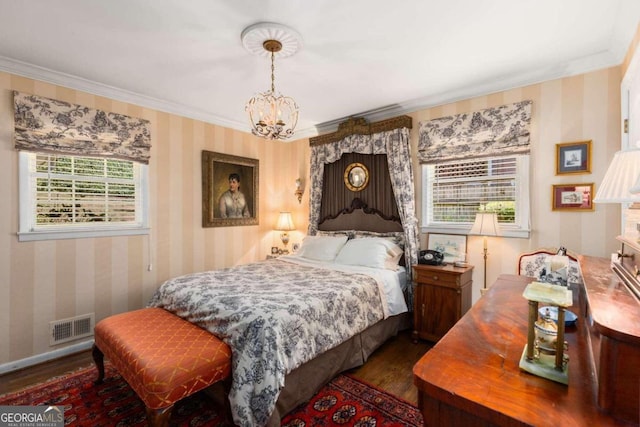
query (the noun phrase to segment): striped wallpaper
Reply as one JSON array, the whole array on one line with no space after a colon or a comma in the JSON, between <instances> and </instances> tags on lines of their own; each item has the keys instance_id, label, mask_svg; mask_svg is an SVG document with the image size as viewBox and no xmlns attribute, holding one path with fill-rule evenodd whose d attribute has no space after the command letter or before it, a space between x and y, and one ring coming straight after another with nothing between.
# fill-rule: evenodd
<instances>
[{"instance_id":1,"label":"striped wallpaper","mask_svg":"<svg viewBox=\"0 0 640 427\"><path fill-rule=\"evenodd\" d=\"M531 223L532 231L530 239L506 238L488 238L487 283L488 287L502 273L516 273L517 260L520 253L542 247L557 247L562 245L575 252L588 255L608 257L610 253L618 249L615 238L620 232L620 205L597 205L594 212L551 211L551 185L559 184L594 183L596 191L605 173L610 160L620 147L620 84L621 80L620 67L613 67L572 77L554 80L427 109L413 114L414 124L424 120L512 103L528 99L532 100L530 193L531 197ZM592 140L592 174L555 175L556 143ZM468 262L476 266L473 276L474 284L473 297L475 301L479 296L479 289L484 285L482 237L469 236L467 240ZM417 129L413 130L412 137L412 148L415 152L418 141ZM419 182L420 168L414 155L413 159ZM417 202L417 209L420 218L421 201ZM419 183L417 197L421 199L421 187ZM426 246L426 235L422 235L423 246Z\"/></svg>"},{"instance_id":2,"label":"striped wallpaper","mask_svg":"<svg viewBox=\"0 0 640 427\"><path fill-rule=\"evenodd\" d=\"M5 201L0 208L0 365L48 352L72 343L49 348L48 325L50 321L95 312L96 321L112 314L142 307L160 283L173 276L264 259L272 246L282 246L279 234L273 230L279 210L291 210L297 230L292 234L292 243L301 240L307 224L308 190L300 205L295 194L295 179L301 177L308 184L309 141L279 142L267 141L242 132L95 96L85 93L0 72L0 196ZM18 184L17 153L13 148L13 112L12 89L150 120L152 139L150 170L150 209L151 235L145 236L76 239L34 242L18 242L16 235L18 224ZM201 228L201 153L205 150L259 159L260 212L258 226Z\"/></svg>"},{"instance_id":3,"label":"striped wallpaper","mask_svg":"<svg viewBox=\"0 0 640 427\"><path fill-rule=\"evenodd\" d=\"M292 234L292 243L301 240L307 224L309 151L307 139L287 143L266 141L245 133L0 72L0 183L0 197L6 201L0 208L0 366L25 362L66 346L49 347L48 321L94 312L97 321L111 314L142 307L159 284L167 278L186 273L235 265L265 258L271 246L280 244L278 234L272 230L279 210L291 210L298 230ZM12 89L151 120L152 144L150 169L151 236L144 236L29 242L17 242L18 210L17 156L12 143ZM492 238L489 243L488 278L489 285L502 272L514 274L518 253L537 247L563 245L576 252L605 257L617 248L613 239L619 232L620 210L616 205L597 206L593 213L551 212L551 184L600 182L608 164L620 143L620 66L573 77L555 80L413 112L412 149L416 151L418 122L450 114L470 111L528 99L533 99L531 183L533 232L530 239ZM202 228L200 156L202 149L260 159L260 226ZM592 174L555 177L555 143L593 139ZM468 259L474 266L474 300L478 298L483 279L481 238L468 237ZM295 180L299 176L305 181L305 194L301 205L294 196ZM414 155L418 211L420 217L421 187L420 168Z\"/></svg>"}]
</instances>

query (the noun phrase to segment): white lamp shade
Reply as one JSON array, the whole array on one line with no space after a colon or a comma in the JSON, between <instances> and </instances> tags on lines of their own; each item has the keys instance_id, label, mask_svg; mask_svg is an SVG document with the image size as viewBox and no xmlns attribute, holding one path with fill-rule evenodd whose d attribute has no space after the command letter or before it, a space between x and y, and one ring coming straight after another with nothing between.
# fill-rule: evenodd
<instances>
[{"instance_id":1,"label":"white lamp shade","mask_svg":"<svg viewBox=\"0 0 640 427\"><path fill-rule=\"evenodd\" d=\"M276 230L281 231L290 231L295 229L292 219L292 217L290 212L280 212L276 226Z\"/></svg>"},{"instance_id":2,"label":"white lamp shade","mask_svg":"<svg viewBox=\"0 0 640 427\"><path fill-rule=\"evenodd\" d=\"M497 214L492 212L478 212L476 215L475 221L468 235L493 236L500 236L501 234L497 218Z\"/></svg>"},{"instance_id":3,"label":"white lamp shade","mask_svg":"<svg viewBox=\"0 0 640 427\"><path fill-rule=\"evenodd\" d=\"M639 175L638 179L634 185L629 191L633 194L634 194L638 195L640 192L640 177Z\"/></svg>"},{"instance_id":4,"label":"white lamp shade","mask_svg":"<svg viewBox=\"0 0 640 427\"><path fill-rule=\"evenodd\" d=\"M640 192L640 149L629 150L616 152L596 193L596 196L593 201L599 203L627 203L640 202L640 194L634 194L632 191Z\"/></svg>"}]
</instances>

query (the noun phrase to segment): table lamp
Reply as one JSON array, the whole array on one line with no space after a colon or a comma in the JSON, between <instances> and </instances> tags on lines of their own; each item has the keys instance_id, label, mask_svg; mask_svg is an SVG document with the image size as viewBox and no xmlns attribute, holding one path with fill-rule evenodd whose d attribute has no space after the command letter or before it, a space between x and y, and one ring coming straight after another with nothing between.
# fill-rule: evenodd
<instances>
[{"instance_id":1,"label":"table lamp","mask_svg":"<svg viewBox=\"0 0 640 427\"><path fill-rule=\"evenodd\" d=\"M284 246L284 252L288 254L287 245L289 241L289 236L287 232L295 229L292 219L291 212L280 212L275 229L282 232L280 236Z\"/></svg>"}]
</instances>

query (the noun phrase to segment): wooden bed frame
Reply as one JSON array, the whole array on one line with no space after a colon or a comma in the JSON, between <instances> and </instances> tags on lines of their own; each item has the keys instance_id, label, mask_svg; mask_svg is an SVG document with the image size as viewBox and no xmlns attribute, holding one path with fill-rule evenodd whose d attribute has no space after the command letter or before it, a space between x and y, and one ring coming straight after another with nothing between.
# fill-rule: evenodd
<instances>
[{"instance_id":1,"label":"wooden bed frame","mask_svg":"<svg viewBox=\"0 0 640 427\"><path fill-rule=\"evenodd\" d=\"M370 355L382 344L401 330L411 328L409 313L403 313L388 318L376 324L333 349L320 355L308 362L295 369L285 377L285 385L280 394L273 414L268 425L272 427L280 426L280 419L289 412L299 405L309 400L323 386L341 372L360 366L365 363ZM319 230L326 231L353 230L381 232L403 231L399 218L387 217L377 210L372 208L368 208L366 204L356 197L349 207L334 215L326 217L319 222Z\"/></svg>"}]
</instances>

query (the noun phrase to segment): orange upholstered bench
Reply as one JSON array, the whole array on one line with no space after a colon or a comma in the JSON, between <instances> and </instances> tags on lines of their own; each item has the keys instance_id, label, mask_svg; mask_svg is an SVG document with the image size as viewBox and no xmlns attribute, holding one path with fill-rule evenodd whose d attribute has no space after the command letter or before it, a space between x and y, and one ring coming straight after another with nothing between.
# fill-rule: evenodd
<instances>
[{"instance_id":1,"label":"orange upholstered bench","mask_svg":"<svg viewBox=\"0 0 640 427\"><path fill-rule=\"evenodd\" d=\"M104 375L104 355L109 360L146 405L148 423L152 426L167 426L174 403L221 380L226 380L230 377L231 363L231 351L229 346L207 331L160 308L146 308L111 316L100 321L95 327L95 344L93 348L93 357L98 369L98 377L96 384L102 382ZM228 380L225 385L228 389Z\"/></svg>"}]
</instances>

